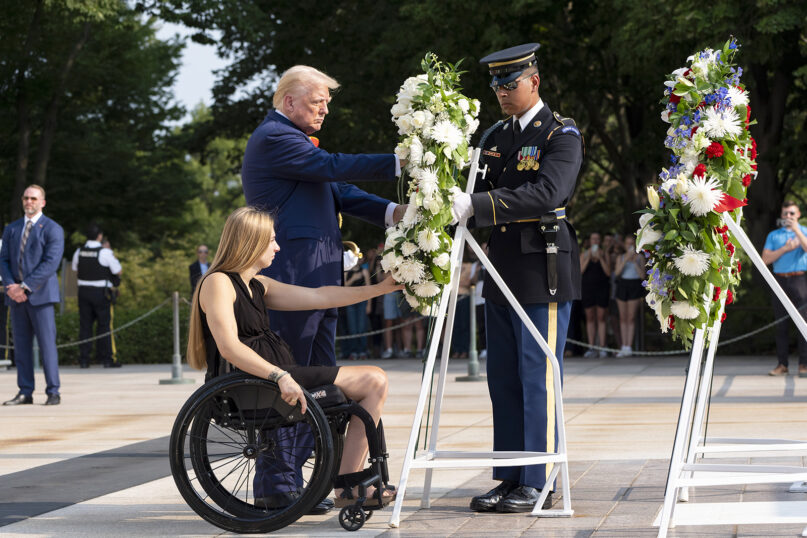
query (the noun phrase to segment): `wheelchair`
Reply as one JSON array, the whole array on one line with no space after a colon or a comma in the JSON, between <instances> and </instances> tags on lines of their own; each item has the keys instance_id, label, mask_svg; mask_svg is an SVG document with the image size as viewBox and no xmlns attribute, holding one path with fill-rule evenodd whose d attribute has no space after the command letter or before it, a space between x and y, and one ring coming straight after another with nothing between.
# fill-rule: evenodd
<instances>
[{"instance_id":1,"label":"wheelchair","mask_svg":"<svg viewBox=\"0 0 807 538\"><path fill-rule=\"evenodd\" d=\"M169 453L172 476L183 498L199 516L220 528L237 533L267 533L290 525L327 497L333 487L342 453L344 436L350 417L355 414L364 424L369 446L369 468L341 478L351 477L352 481L340 485L358 486L358 496L339 512L339 523L347 531L358 531L376 510L383 508L382 491L390 489L383 426L380 421L377 427L369 414L356 403L347 399L337 386L328 385L305 391L308 412L301 414L299 405L291 406L282 400L276 383L238 372L215 377L203 385L185 403L178 415L171 433ZM260 474L264 485L266 473L273 479L282 479L283 484L296 484L296 490L282 496L255 497L255 479ZM278 460L278 456L293 453L303 462L301 473ZM369 486L375 486L375 493L368 499L366 493Z\"/></svg>"}]
</instances>

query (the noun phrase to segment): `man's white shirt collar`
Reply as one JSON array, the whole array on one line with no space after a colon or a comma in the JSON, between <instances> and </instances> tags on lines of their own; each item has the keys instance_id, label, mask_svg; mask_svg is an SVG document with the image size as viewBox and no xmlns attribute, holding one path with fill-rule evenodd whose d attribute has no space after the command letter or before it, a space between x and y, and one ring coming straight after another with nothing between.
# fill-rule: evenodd
<instances>
[{"instance_id":1,"label":"man's white shirt collar","mask_svg":"<svg viewBox=\"0 0 807 538\"><path fill-rule=\"evenodd\" d=\"M24 224L27 226L28 221L32 222L32 226L37 223L40 218L41 218L43 214L41 211L38 213L33 217L31 217L25 216L25 220Z\"/></svg>"},{"instance_id":2,"label":"man's white shirt collar","mask_svg":"<svg viewBox=\"0 0 807 538\"><path fill-rule=\"evenodd\" d=\"M539 99L537 103L523 114L522 116L513 120L519 122L521 127L521 131L523 132L532 120L543 107L544 105L542 99ZM515 127L515 122L513 126Z\"/></svg>"}]
</instances>

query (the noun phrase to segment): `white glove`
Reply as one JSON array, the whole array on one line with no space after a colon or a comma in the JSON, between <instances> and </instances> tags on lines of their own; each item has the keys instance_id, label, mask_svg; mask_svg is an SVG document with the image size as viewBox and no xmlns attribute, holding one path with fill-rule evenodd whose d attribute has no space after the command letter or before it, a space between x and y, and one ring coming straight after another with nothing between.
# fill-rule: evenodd
<instances>
[{"instance_id":1,"label":"white glove","mask_svg":"<svg viewBox=\"0 0 807 538\"><path fill-rule=\"evenodd\" d=\"M470 195L465 193L456 193L453 198L453 202L451 210L453 219L451 224L456 224L461 221L468 218L473 215L473 208Z\"/></svg>"},{"instance_id":2,"label":"white glove","mask_svg":"<svg viewBox=\"0 0 807 538\"><path fill-rule=\"evenodd\" d=\"M345 272L351 269L358 263L359 259L352 251L348 250L343 252L343 268Z\"/></svg>"}]
</instances>

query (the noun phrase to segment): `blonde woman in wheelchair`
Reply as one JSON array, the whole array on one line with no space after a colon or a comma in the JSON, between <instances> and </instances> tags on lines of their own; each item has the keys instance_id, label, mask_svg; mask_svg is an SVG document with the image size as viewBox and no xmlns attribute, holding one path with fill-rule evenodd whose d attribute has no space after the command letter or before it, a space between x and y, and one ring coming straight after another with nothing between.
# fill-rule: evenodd
<instances>
[{"instance_id":1,"label":"blonde woman in wheelchair","mask_svg":"<svg viewBox=\"0 0 807 538\"><path fill-rule=\"evenodd\" d=\"M309 288L282 283L257 273L270 265L279 249L274 232L274 221L272 215L252 207L243 207L233 212L226 220L215 259L197 287L192 302L187 356L190 365L198 369L207 369L207 381L234 369L277 382L282 399L290 405L300 404L302 413L306 413L306 401L302 389L332 384L340 388L346 397L356 402L370 414L377 425L387 396L388 382L385 372L376 366L300 366L296 364L288 346L270 327L266 309L289 311L323 309L353 304L398 290L402 287L389 278L378 284L358 287L327 286L318 288ZM368 451L368 444L363 423L354 415L350 420L344 443L344 450L335 485L351 483L340 478L361 473ZM335 490L337 507L351 505L356 497L356 488L347 486ZM392 487L381 494L383 504L387 504L396 498Z\"/></svg>"}]
</instances>

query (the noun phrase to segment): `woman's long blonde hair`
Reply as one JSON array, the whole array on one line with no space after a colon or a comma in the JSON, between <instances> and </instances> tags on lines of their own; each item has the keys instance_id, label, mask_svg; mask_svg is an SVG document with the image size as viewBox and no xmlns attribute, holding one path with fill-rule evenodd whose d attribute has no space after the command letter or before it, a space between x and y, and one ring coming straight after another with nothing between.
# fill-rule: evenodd
<instances>
[{"instance_id":1,"label":"woman's long blonde hair","mask_svg":"<svg viewBox=\"0 0 807 538\"><path fill-rule=\"evenodd\" d=\"M216 254L208 270L198 283L193 294L191 306L187 352L188 363L196 369L203 370L207 365L206 349L204 339L199 301L200 290L207 276L215 272L240 272L254 265L270 246L273 234L274 220L271 215L255 207L248 206L237 209L229 216L224 225Z\"/></svg>"}]
</instances>

